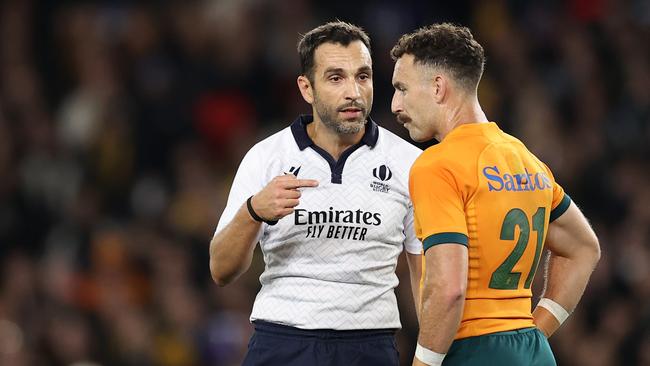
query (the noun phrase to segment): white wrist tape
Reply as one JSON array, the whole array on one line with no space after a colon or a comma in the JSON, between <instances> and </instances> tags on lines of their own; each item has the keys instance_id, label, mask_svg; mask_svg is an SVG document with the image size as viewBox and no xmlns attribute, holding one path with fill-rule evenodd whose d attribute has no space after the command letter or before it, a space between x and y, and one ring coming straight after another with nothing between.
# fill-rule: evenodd
<instances>
[{"instance_id":1,"label":"white wrist tape","mask_svg":"<svg viewBox=\"0 0 650 366\"><path fill-rule=\"evenodd\" d=\"M433 351L422 346L418 343L416 347L415 355L419 360L428 365L433 366L440 366L446 354L437 353Z\"/></svg>"},{"instance_id":2,"label":"white wrist tape","mask_svg":"<svg viewBox=\"0 0 650 366\"><path fill-rule=\"evenodd\" d=\"M537 306L543 307L551 313L559 321L560 325L568 318L570 314L559 304L551 299L545 298L541 298Z\"/></svg>"}]
</instances>

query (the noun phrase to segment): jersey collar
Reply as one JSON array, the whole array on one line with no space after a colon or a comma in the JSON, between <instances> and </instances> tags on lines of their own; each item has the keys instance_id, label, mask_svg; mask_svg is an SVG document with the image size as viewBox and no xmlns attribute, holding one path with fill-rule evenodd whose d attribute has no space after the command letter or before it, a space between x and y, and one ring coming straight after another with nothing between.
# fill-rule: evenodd
<instances>
[{"instance_id":1,"label":"jersey collar","mask_svg":"<svg viewBox=\"0 0 650 366\"><path fill-rule=\"evenodd\" d=\"M300 150L303 150L310 146L314 145L312 139L308 136L306 128L309 123L313 122L313 115L300 115L291 125L291 130L295 140ZM365 126L365 131L360 142L370 147L374 147L378 141L379 129L377 125L369 116Z\"/></svg>"}]
</instances>

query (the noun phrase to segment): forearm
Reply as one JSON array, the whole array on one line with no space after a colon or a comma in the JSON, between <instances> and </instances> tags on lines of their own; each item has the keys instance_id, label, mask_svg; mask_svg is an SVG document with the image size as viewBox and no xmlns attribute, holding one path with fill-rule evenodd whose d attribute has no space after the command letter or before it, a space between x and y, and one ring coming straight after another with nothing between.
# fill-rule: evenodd
<instances>
[{"instance_id":1,"label":"forearm","mask_svg":"<svg viewBox=\"0 0 650 366\"><path fill-rule=\"evenodd\" d=\"M429 286L425 283L422 293L422 304L420 316L420 330L418 339L418 343L422 346L435 352L443 354L447 352L458 330L462 316L464 303L464 293L451 293L442 286Z\"/></svg>"},{"instance_id":2,"label":"forearm","mask_svg":"<svg viewBox=\"0 0 650 366\"><path fill-rule=\"evenodd\" d=\"M466 246L455 243L440 243L428 249L425 255L424 281L421 292L420 327L418 342L421 355L424 359L418 357L417 350L413 365L421 365L423 360L435 364L444 358L456 335L462 318L467 287L468 252Z\"/></svg>"},{"instance_id":3,"label":"forearm","mask_svg":"<svg viewBox=\"0 0 650 366\"><path fill-rule=\"evenodd\" d=\"M248 269L251 263L257 237L262 224L254 220L248 212L246 205L244 203L231 222L218 233L212 240L210 244L210 269L213 280L221 287L231 282Z\"/></svg>"},{"instance_id":4,"label":"forearm","mask_svg":"<svg viewBox=\"0 0 650 366\"><path fill-rule=\"evenodd\" d=\"M410 282L413 300L417 318L419 323L420 315L420 310L421 306L420 299L420 287L422 276L422 256L409 253L406 253L407 261L409 266Z\"/></svg>"},{"instance_id":5,"label":"forearm","mask_svg":"<svg viewBox=\"0 0 650 366\"><path fill-rule=\"evenodd\" d=\"M418 320L419 323L420 319L420 295L419 290L420 292L419 283L419 278L416 278L414 274L412 272L411 274L411 287L413 300L416 313L416 316Z\"/></svg>"},{"instance_id":6,"label":"forearm","mask_svg":"<svg viewBox=\"0 0 650 366\"><path fill-rule=\"evenodd\" d=\"M592 250L585 249L572 253L572 257L565 257L553 254L549 258L547 265L545 290L542 297L550 299L557 303L569 313L573 311L579 302L585 290L586 286L598 260L598 253ZM534 322L541 331L548 337L550 336L559 328L560 324L556 318L546 309L541 307L536 307L533 313Z\"/></svg>"}]
</instances>

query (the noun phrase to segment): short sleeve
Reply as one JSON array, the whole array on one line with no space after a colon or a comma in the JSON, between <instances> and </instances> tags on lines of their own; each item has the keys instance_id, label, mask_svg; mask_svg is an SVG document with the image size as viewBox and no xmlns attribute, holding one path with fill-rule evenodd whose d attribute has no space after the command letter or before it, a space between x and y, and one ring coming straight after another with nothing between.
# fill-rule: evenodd
<instances>
[{"instance_id":1,"label":"short sleeve","mask_svg":"<svg viewBox=\"0 0 650 366\"><path fill-rule=\"evenodd\" d=\"M553 179L553 199L551 207L550 220L548 221L552 222L561 216L569 207L571 203L571 199L568 194L566 194L562 187Z\"/></svg>"},{"instance_id":2,"label":"short sleeve","mask_svg":"<svg viewBox=\"0 0 650 366\"><path fill-rule=\"evenodd\" d=\"M568 194L566 194L562 187L556 182L554 177L548 166L544 165L548 174L552 181L553 192L553 196L551 205L550 222L552 222L558 218L570 207L571 199Z\"/></svg>"},{"instance_id":3,"label":"short sleeve","mask_svg":"<svg viewBox=\"0 0 650 366\"><path fill-rule=\"evenodd\" d=\"M404 219L404 233L405 235L404 246L407 252L411 254L422 254L422 246L421 242L417 238L414 226L414 215L413 206L409 204L408 212Z\"/></svg>"},{"instance_id":4,"label":"short sleeve","mask_svg":"<svg viewBox=\"0 0 650 366\"><path fill-rule=\"evenodd\" d=\"M261 190L264 186L263 178L261 173L263 164L257 151L256 147L252 147L242 160L233 181L228 198L226 206L220 218L214 235L231 222L237 212L250 196L255 194Z\"/></svg>"},{"instance_id":5,"label":"short sleeve","mask_svg":"<svg viewBox=\"0 0 650 366\"><path fill-rule=\"evenodd\" d=\"M456 243L468 246L468 234L465 216L463 196L459 190L451 170L438 161L428 164L415 164L410 173L409 188L414 207L416 233L422 242L425 251L434 245L446 243Z\"/></svg>"}]
</instances>

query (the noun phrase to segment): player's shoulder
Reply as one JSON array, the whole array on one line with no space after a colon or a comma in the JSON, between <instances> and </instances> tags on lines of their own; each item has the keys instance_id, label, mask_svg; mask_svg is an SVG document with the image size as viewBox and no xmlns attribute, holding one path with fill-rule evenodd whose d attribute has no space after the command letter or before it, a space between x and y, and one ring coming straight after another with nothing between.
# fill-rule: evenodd
<instances>
[{"instance_id":1,"label":"player's shoulder","mask_svg":"<svg viewBox=\"0 0 650 366\"><path fill-rule=\"evenodd\" d=\"M420 169L424 169L428 170L445 168L449 166L454 165L454 161L449 157L453 156L449 154L448 155L447 150L444 146L440 146L440 144L436 144L424 150L420 156L416 159L411 170L412 172L416 171Z\"/></svg>"},{"instance_id":2,"label":"player's shoulder","mask_svg":"<svg viewBox=\"0 0 650 366\"><path fill-rule=\"evenodd\" d=\"M471 185L475 180L477 160L477 152L474 146L466 146L460 149L457 144L449 143L444 141L426 149L416 160L413 165L410 172L410 177L430 177L431 175L444 176L452 180L467 182Z\"/></svg>"},{"instance_id":3,"label":"player's shoulder","mask_svg":"<svg viewBox=\"0 0 650 366\"><path fill-rule=\"evenodd\" d=\"M528 156L535 161L543 165L547 170L548 168L544 162L534 153L527 147L525 143L518 138L505 132L502 132L502 136L505 141L510 143L518 148L520 152Z\"/></svg>"},{"instance_id":4,"label":"player's shoulder","mask_svg":"<svg viewBox=\"0 0 650 366\"><path fill-rule=\"evenodd\" d=\"M294 140L290 127L285 127L256 143L251 149L261 150L265 150L268 152L272 152L267 149L273 149L273 151L280 151L284 149L289 146L291 146L287 143Z\"/></svg>"},{"instance_id":5,"label":"player's shoulder","mask_svg":"<svg viewBox=\"0 0 650 366\"><path fill-rule=\"evenodd\" d=\"M410 165L414 162L417 157L422 153L422 150L394 133L383 127L379 126L379 136L381 149L390 156L394 157L396 161L403 161Z\"/></svg>"},{"instance_id":6,"label":"player's shoulder","mask_svg":"<svg viewBox=\"0 0 650 366\"><path fill-rule=\"evenodd\" d=\"M447 143L443 142L431 146L424 150L416 161L416 164L424 166L443 165L452 164L461 160L460 157L467 154L467 151L458 147L457 145Z\"/></svg>"},{"instance_id":7,"label":"player's shoulder","mask_svg":"<svg viewBox=\"0 0 650 366\"><path fill-rule=\"evenodd\" d=\"M501 130L500 133L500 137L502 138L503 142L505 142L513 144L517 146L521 149L529 153L531 153L530 152L524 143L518 138L508 133Z\"/></svg>"},{"instance_id":8,"label":"player's shoulder","mask_svg":"<svg viewBox=\"0 0 650 366\"><path fill-rule=\"evenodd\" d=\"M262 160L268 159L275 155L281 155L286 153L288 149L296 146L295 140L291 132L290 127L282 129L259 141L250 148L247 155L251 155Z\"/></svg>"},{"instance_id":9,"label":"player's shoulder","mask_svg":"<svg viewBox=\"0 0 650 366\"><path fill-rule=\"evenodd\" d=\"M254 144L245 155L242 161L246 166L262 167L275 156L286 154L289 147L297 145L295 143L289 127L287 127L276 132Z\"/></svg>"}]
</instances>

